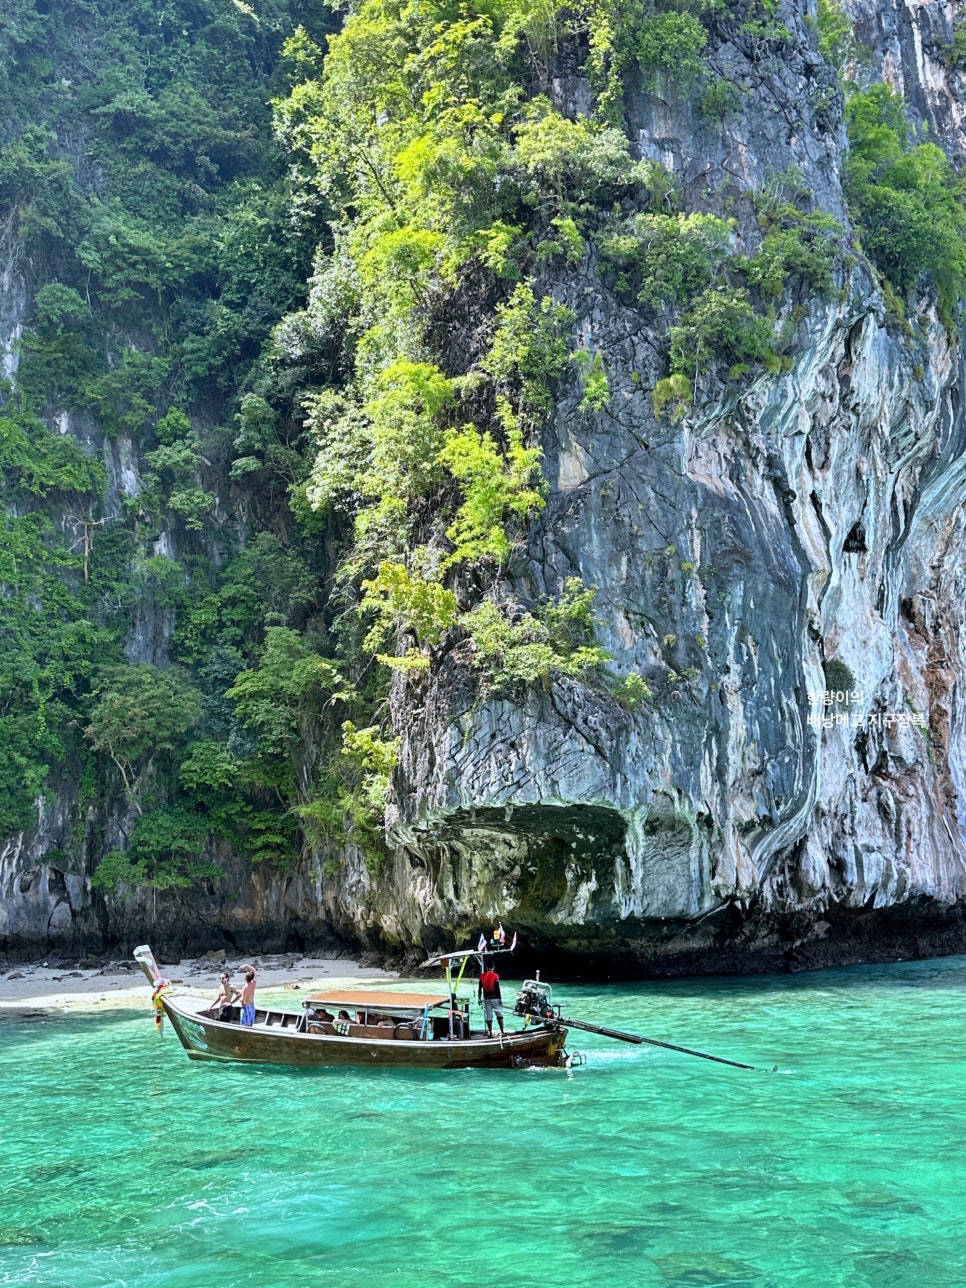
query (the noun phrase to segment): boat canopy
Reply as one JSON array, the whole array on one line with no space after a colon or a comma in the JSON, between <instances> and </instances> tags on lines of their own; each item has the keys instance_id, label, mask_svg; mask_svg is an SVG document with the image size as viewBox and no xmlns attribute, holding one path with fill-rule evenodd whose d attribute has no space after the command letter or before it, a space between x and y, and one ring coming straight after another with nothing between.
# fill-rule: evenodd
<instances>
[{"instance_id":1,"label":"boat canopy","mask_svg":"<svg viewBox=\"0 0 966 1288\"><path fill-rule=\"evenodd\" d=\"M404 1011L420 1011L450 1002L450 993L411 993L383 991L333 989L309 995L304 1001L303 1005L345 1008L356 1010L396 1013Z\"/></svg>"}]
</instances>

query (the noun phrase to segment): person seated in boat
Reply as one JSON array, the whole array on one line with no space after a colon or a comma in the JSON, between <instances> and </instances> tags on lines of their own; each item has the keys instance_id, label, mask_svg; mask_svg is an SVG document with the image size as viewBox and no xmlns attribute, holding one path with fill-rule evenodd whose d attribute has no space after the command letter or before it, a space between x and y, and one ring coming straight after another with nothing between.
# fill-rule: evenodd
<instances>
[{"instance_id":1,"label":"person seated in boat","mask_svg":"<svg viewBox=\"0 0 966 1288\"><path fill-rule=\"evenodd\" d=\"M468 1036L465 1026L465 1017L463 1011L459 1008L454 998L452 1003L450 1013L452 1025L452 1036L454 1040L462 1040Z\"/></svg>"},{"instance_id":2,"label":"person seated in boat","mask_svg":"<svg viewBox=\"0 0 966 1288\"><path fill-rule=\"evenodd\" d=\"M304 1027L307 1031L318 1035L330 1031L326 1026L331 1025L335 1017L325 1009L320 1010L312 1007L305 1007Z\"/></svg>"},{"instance_id":3,"label":"person seated in boat","mask_svg":"<svg viewBox=\"0 0 966 1288\"><path fill-rule=\"evenodd\" d=\"M335 1019L334 1024L337 1033L347 1036L350 1026L353 1022L349 1014L345 1009L341 1009Z\"/></svg>"},{"instance_id":4,"label":"person seated in boat","mask_svg":"<svg viewBox=\"0 0 966 1288\"><path fill-rule=\"evenodd\" d=\"M220 977L220 990L210 1009L210 1013L220 1020L229 1020L231 1016L231 1007L240 995L240 991L231 984L229 972L224 972Z\"/></svg>"}]
</instances>

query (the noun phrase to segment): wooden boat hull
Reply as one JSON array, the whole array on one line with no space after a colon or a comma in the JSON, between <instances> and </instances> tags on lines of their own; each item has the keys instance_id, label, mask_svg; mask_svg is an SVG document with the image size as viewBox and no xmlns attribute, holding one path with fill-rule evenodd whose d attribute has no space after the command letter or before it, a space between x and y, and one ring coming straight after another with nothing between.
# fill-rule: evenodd
<instances>
[{"instance_id":1,"label":"wooden boat hull","mask_svg":"<svg viewBox=\"0 0 966 1288\"><path fill-rule=\"evenodd\" d=\"M412 1069L447 1069L517 1067L525 1065L555 1066L563 1062L566 1029L543 1024L518 1032L508 1033L501 1039L476 1036L460 1040L407 1041L311 1033L270 1025L281 1013L269 1013L265 1021L252 1027L213 1019L202 1011L209 1004L163 994L163 1009L190 1059L304 1067L392 1067Z\"/></svg>"}]
</instances>

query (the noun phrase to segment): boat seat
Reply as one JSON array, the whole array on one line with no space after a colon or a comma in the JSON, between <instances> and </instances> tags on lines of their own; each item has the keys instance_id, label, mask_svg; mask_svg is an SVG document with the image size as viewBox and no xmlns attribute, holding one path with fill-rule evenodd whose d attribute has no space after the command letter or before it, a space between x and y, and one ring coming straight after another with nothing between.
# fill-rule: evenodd
<instances>
[{"instance_id":1,"label":"boat seat","mask_svg":"<svg viewBox=\"0 0 966 1288\"><path fill-rule=\"evenodd\" d=\"M356 1024L350 1026L349 1032L348 1036L355 1038L377 1039L385 1041L392 1038L392 1028L375 1025L362 1025Z\"/></svg>"},{"instance_id":2,"label":"boat seat","mask_svg":"<svg viewBox=\"0 0 966 1288\"><path fill-rule=\"evenodd\" d=\"M382 1041L399 1040L415 1040L416 1034L409 1024L383 1025L361 1025L355 1024L350 1026L348 1036L355 1038L374 1039Z\"/></svg>"}]
</instances>

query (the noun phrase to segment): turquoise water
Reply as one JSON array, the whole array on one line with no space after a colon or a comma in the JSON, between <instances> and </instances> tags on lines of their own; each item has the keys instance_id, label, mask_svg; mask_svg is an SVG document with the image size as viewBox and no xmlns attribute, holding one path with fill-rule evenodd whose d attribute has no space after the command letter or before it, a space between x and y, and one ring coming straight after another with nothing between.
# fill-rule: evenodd
<instances>
[{"instance_id":1,"label":"turquoise water","mask_svg":"<svg viewBox=\"0 0 966 1288\"><path fill-rule=\"evenodd\" d=\"M578 1035L589 1063L572 1071L413 1073L381 1071L292 1071L197 1064L187 1061L171 1030L159 1041L147 1011L0 1022L0 1284L74 1288L287 1288L330 1284L353 1288L473 1288L497 1281L520 1287L720 1285L898 1288L962 1288L966 1281L963 1067L966 1059L966 957L793 976L556 988L571 1013L779 1070L751 1073L664 1051Z\"/></svg>"}]
</instances>

